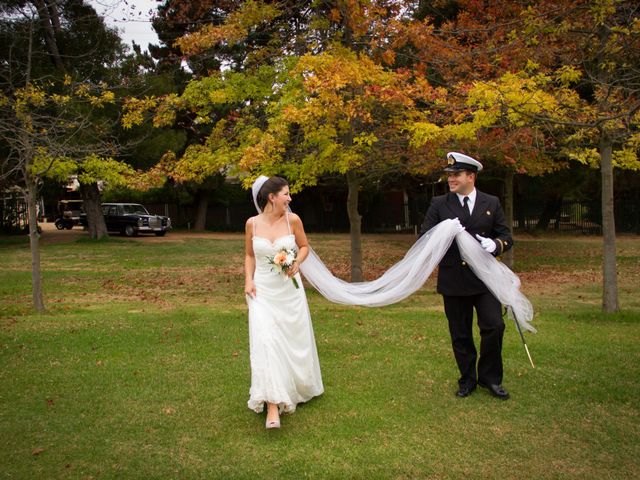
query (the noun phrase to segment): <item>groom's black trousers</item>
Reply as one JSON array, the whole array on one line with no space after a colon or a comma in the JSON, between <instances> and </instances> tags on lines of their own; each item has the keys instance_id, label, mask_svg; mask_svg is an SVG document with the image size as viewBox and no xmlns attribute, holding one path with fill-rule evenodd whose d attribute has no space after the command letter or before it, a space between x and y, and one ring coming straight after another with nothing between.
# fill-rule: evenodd
<instances>
[{"instance_id":1,"label":"groom's black trousers","mask_svg":"<svg viewBox=\"0 0 640 480\"><path fill-rule=\"evenodd\" d=\"M468 296L455 296L443 295L445 312L448 320L454 354L461 376L459 380L460 385L474 386L479 381L484 384L490 384L501 385L503 376L503 368L501 351L505 327L502 315L502 307L500 302L489 292ZM478 362L478 355L473 339L472 327L474 307L477 314L480 337L480 357Z\"/></svg>"}]
</instances>

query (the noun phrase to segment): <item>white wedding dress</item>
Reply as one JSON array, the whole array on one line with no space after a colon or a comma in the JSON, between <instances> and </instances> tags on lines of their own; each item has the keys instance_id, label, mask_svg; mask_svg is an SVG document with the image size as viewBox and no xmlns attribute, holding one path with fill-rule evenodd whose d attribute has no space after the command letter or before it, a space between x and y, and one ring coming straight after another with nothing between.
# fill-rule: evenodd
<instances>
[{"instance_id":1,"label":"white wedding dress","mask_svg":"<svg viewBox=\"0 0 640 480\"><path fill-rule=\"evenodd\" d=\"M295 288L292 280L280 273L272 270L272 265L268 264L267 256L273 256L283 248L296 249L295 236L291 234L278 238L273 243L268 239L256 235L254 226L253 247L256 263L254 278L256 289L256 298L247 297L249 313L249 329L251 376L250 398L247 407L257 412L262 412L265 402L278 404L280 412L294 412L297 404L324 393L317 351L306 296L300 274L295 275L300 289Z\"/></svg>"}]
</instances>

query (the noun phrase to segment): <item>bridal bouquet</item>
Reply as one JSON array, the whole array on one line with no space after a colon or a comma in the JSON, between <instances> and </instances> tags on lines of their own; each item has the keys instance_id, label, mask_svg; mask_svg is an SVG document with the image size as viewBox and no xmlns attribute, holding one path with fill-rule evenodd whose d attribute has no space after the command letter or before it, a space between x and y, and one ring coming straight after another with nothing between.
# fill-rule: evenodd
<instances>
[{"instance_id":1,"label":"bridal bouquet","mask_svg":"<svg viewBox=\"0 0 640 480\"><path fill-rule=\"evenodd\" d=\"M293 266L297 256L297 252L292 249L283 248L275 255L266 257L269 264L273 265L277 269L283 274L286 274L286 271ZM299 288L296 278L292 277L291 278L295 287L295 288Z\"/></svg>"}]
</instances>

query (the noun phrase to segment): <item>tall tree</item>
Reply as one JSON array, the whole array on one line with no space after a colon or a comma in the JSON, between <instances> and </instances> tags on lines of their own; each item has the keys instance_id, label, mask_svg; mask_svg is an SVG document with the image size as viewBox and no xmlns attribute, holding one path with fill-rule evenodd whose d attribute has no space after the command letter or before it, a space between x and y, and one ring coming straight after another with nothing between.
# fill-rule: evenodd
<instances>
[{"instance_id":1,"label":"tall tree","mask_svg":"<svg viewBox=\"0 0 640 480\"><path fill-rule=\"evenodd\" d=\"M29 213L29 231L32 260L33 305L38 312L44 309L41 281L36 205L41 178L51 173L64 159L91 164L110 161L98 155L113 155L114 145L110 133L104 131L105 123L97 120L106 118L104 111L114 100L114 95L101 81L109 78L112 68L119 60L123 51L117 34L107 28L92 8L80 0L65 0L50 2L12 0L0 5L0 61L3 66L0 72L0 149L4 153L0 175L18 183L24 193ZM101 213L98 218L104 223Z\"/></svg>"},{"instance_id":2,"label":"tall tree","mask_svg":"<svg viewBox=\"0 0 640 480\"><path fill-rule=\"evenodd\" d=\"M613 166L636 169L640 168L637 154L640 143L640 136L637 132L640 125L640 14L636 2L620 0L539 2L524 12L522 30L527 33L530 42L545 45L554 55L552 62L546 56L532 59L533 67L529 73L523 72L530 87L505 95L504 89L498 88L497 101L515 115L526 115L534 122L559 124L572 129L574 133L566 138L564 152L567 157L600 167L602 188L603 263L603 310L610 313L618 310L615 228L613 205ZM557 106L534 112L527 109L541 95L552 95ZM497 85L505 86L502 79Z\"/></svg>"},{"instance_id":3,"label":"tall tree","mask_svg":"<svg viewBox=\"0 0 640 480\"><path fill-rule=\"evenodd\" d=\"M352 281L362 281L361 216L358 210L358 196L364 180L379 179L390 172L407 172L408 139L404 127L420 115L415 106L415 100L430 90L421 77L416 78L408 72L390 72L366 56L340 46L330 50L318 55L308 54L302 57L288 73L282 87L282 94L270 107L269 125L257 138L257 142L245 151L239 166L245 171L285 172L294 182L291 188L295 191L306 185L314 185L320 176L335 172L344 175L348 188L347 209L350 221Z\"/></svg>"},{"instance_id":4,"label":"tall tree","mask_svg":"<svg viewBox=\"0 0 640 480\"><path fill-rule=\"evenodd\" d=\"M412 21L398 25L393 44L397 59L425 73L430 83L446 92L446 99L431 106L427 121L420 121L412 126L414 146L425 148L433 158L441 158L446 150L460 149L481 159L488 171L501 176L504 183L504 204L508 222L513 223L513 175L518 174L537 175L563 167L547 150L554 143L549 131L531 122L510 118L505 109L487 107L474 85L479 81L490 82L508 73L525 70L534 56L541 57L547 52L546 47L528 41L531 37L522 29L524 6L518 2L501 1L481 2L470 0L441 2L419 1ZM418 168L423 170L434 169L433 161L427 159ZM504 260L511 265L513 249Z\"/></svg>"},{"instance_id":5,"label":"tall tree","mask_svg":"<svg viewBox=\"0 0 640 480\"><path fill-rule=\"evenodd\" d=\"M238 2L226 0L201 0L194 2L167 0L159 6L158 13L154 20L154 27L161 41L161 46L153 46L149 49L158 62L155 70L160 74L173 76L176 87L172 93L182 94L189 80L219 75L223 66L226 71L241 71L248 68L247 60L257 44L263 44L270 34L264 31L255 32L246 42L226 44L206 42L204 32L218 28L226 22L229 17L237 16L241 7ZM185 109L177 112L170 123L165 122L166 117L158 123L163 129L182 133L183 143L170 150L163 163L170 177L193 195L196 209L194 227L197 231L205 229L209 196L220 180L226 165L213 155L206 155L202 147L209 142L208 138L217 135L214 126L216 122L225 118L231 110L237 110L236 105L227 105L217 102L215 108L208 113L212 118L205 122ZM189 38L189 44L181 44L183 38ZM191 161L195 162L191 173L188 167ZM140 107L140 103L131 103L132 108ZM132 127L131 123L125 121L127 127Z\"/></svg>"},{"instance_id":6,"label":"tall tree","mask_svg":"<svg viewBox=\"0 0 640 480\"><path fill-rule=\"evenodd\" d=\"M51 174L69 159L77 159L86 164L105 164L104 160L97 157L96 152L100 152L101 146L96 144L77 143L75 138L79 132L93 128L89 117L77 117L77 104L85 102L98 109L114 101L111 92L91 92L82 86L71 90L69 94L51 93L44 88L30 82L26 87L15 90L8 94L0 94L0 142L6 154L0 166L0 178L7 177L17 182L24 194L28 209L30 246L32 258L32 287L34 308L39 311L44 310L40 268L39 237L37 226L37 200L39 187L43 177ZM66 171L62 178L68 179L70 171Z\"/></svg>"},{"instance_id":7,"label":"tall tree","mask_svg":"<svg viewBox=\"0 0 640 480\"><path fill-rule=\"evenodd\" d=\"M254 101L250 108L234 109L233 123L239 148L243 149L240 167L251 174L284 172L295 181L294 189L315 181L316 177L330 171L343 173L349 188L348 203L352 243L352 280L362 280L360 228L361 219L358 210L358 193L363 179L361 173L374 170L368 162L378 158L378 168L384 155L379 147L399 144L401 127L397 107L408 108L414 104L401 89L407 86L413 91L407 72L386 75L380 63L383 53L378 52L390 20L401 16L401 9L397 2L341 0L325 2L304 1L268 2L250 0L244 2L219 25L208 25L177 40L184 53L197 54L216 46L246 45L246 56L242 64L235 64L245 75L258 74L263 67L271 67L279 81L268 86L263 99ZM376 121L376 115L391 121L391 126ZM211 97L217 99L225 96L212 91Z\"/></svg>"}]
</instances>

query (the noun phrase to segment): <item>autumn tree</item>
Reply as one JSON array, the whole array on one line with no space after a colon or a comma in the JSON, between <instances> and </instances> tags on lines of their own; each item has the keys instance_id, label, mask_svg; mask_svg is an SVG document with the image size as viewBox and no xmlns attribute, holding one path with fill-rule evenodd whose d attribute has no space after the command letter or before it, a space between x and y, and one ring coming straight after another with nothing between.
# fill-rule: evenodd
<instances>
[{"instance_id":1,"label":"autumn tree","mask_svg":"<svg viewBox=\"0 0 640 480\"><path fill-rule=\"evenodd\" d=\"M160 5L154 21L154 27L161 41L161 46L153 46L149 49L157 61L156 71L162 75L172 74L178 87L171 93L179 95L183 93L189 80L198 81L209 76L221 77L223 66L225 72L247 71L259 66L252 58L253 53L269 44L273 49L274 38L288 28L286 18L295 15L296 10L285 15L279 24L280 30L265 28L264 20L271 19L275 8L262 5L251 5L245 9L237 2L221 0L201 0L194 2L167 0ZM166 115L154 124L166 131L183 132L184 143L169 150L162 164L166 166L169 178L193 194L196 207L194 228L200 230L204 229L210 192L216 187L226 174L228 157L212 155L210 146L221 130L214 125L230 116L235 118L240 110L245 115L261 115L259 104L254 104L250 109L243 103L253 97L240 98L235 97L228 103L214 101L205 118L173 102L175 96L167 95L164 110L171 109L175 114L168 123ZM245 41L224 43L208 41L208 35L218 28L222 28L225 23L233 24L240 29L255 25L255 30L247 33ZM196 99L198 88L191 88L191 92L185 94L185 105L202 104L202 99ZM145 107L156 108L148 103L132 101L129 105L131 111ZM141 124L128 118L124 121L128 128ZM250 16L252 21L243 20L243 16ZM150 95L152 102L157 99L157 95Z\"/></svg>"},{"instance_id":2,"label":"autumn tree","mask_svg":"<svg viewBox=\"0 0 640 480\"><path fill-rule=\"evenodd\" d=\"M610 313L618 310L615 228L613 205L613 167L640 169L637 153L640 142L638 131L640 123L640 13L635 2L619 0L569 2L539 2L524 12L522 29L531 43L552 46L555 62L533 58L531 72L521 72L523 88L515 91L505 88L505 79L500 79L494 86L494 101L513 115L528 117L531 122L559 125L572 130L563 143L563 152L566 157L600 169L602 194L603 262L603 310ZM551 102L535 100L543 98L554 97ZM531 104L540 110L535 112L530 109Z\"/></svg>"},{"instance_id":3,"label":"autumn tree","mask_svg":"<svg viewBox=\"0 0 640 480\"><path fill-rule=\"evenodd\" d=\"M114 171L119 162L98 156L109 150L108 145L75 141L79 133L93 128L90 116L76 116L78 103L86 103L97 110L114 101L110 91L91 91L85 85L69 86L69 93L51 92L36 83L29 83L26 87L17 89L7 94L0 94L0 141L6 154L0 166L0 177L11 178L22 188L28 208L30 242L32 257L33 306L39 311L44 310L41 282L39 248L39 236L37 228L37 198L40 184L45 176L58 176L66 181L74 170L68 167L82 164L85 170L98 168Z\"/></svg>"},{"instance_id":4,"label":"autumn tree","mask_svg":"<svg viewBox=\"0 0 640 480\"><path fill-rule=\"evenodd\" d=\"M110 158L118 149L109 129L114 123L109 120L114 113L105 113L114 103L114 94L102 80L113 80L111 74L123 51L118 35L107 28L91 7L81 1L73 0L56 2L24 1L16 0L0 6L0 58L4 67L0 72L0 150L3 154L0 170L0 178L7 178L23 190L28 207L30 244L32 260L33 305L38 312L44 310L41 280L36 202L42 178L49 175L63 175L65 182L69 173L80 173L80 178L86 181L88 172L127 172L128 167ZM95 217L104 225L98 198L94 203L99 207Z\"/></svg>"},{"instance_id":5,"label":"autumn tree","mask_svg":"<svg viewBox=\"0 0 640 480\"><path fill-rule=\"evenodd\" d=\"M426 158L414 165L414 171L421 172L434 170L446 151L458 149L481 159L487 172L502 178L504 185L504 206L509 225L513 222L513 181L515 175L539 175L565 167L566 163L558 162L554 155L555 143L551 130L522 117L516 119L509 115L507 109L487 107L476 85L480 82L491 82L507 74L527 70L531 65L531 58L542 58L550 53L548 47L529 42L527 34L522 30L524 6L517 2L500 1L482 2L461 0L445 2L419 2L413 14L414 20L395 25L396 32L392 46L398 60L420 71L424 71L430 83L444 91L441 101L431 105L427 121L420 120L411 127L413 145L426 151ZM511 250L505 258L506 263L512 264ZM518 76L512 76L512 81L518 83Z\"/></svg>"},{"instance_id":6,"label":"autumn tree","mask_svg":"<svg viewBox=\"0 0 640 480\"><path fill-rule=\"evenodd\" d=\"M368 178L380 178L391 172L406 172L409 139L404 127L420 115L415 106L415 98L426 98L432 92L426 82L406 71L400 72L389 71L367 56L338 46L318 55L308 54L300 58L289 72L280 97L272 104L268 127L257 134L255 144L249 146L242 155L240 169L250 172L280 172L295 180L291 188L295 191L306 185L315 185L319 177L328 174L343 174L348 187L347 209L350 221L352 281L362 281L361 218L358 209L358 195L363 181Z\"/></svg>"},{"instance_id":7,"label":"autumn tree","mask_svg":"<svg viewBox=\"0 0 640 480\"><path fill-rule=\"evenodd\" d=\"M219 25L208 25L179 39L177 43L185 54L194 55L220 45L230 48L235 45L245 45L247 54L235 75L223 73L192 81L190 88L205 100L197 108L209 118L213 106L234 98L256 79L265 78L259 87L245 91L244 101L227 110L225 118L212 121L216 126L211 137L196 151L209 153L210 158L233 158L239 168L251 177L259 173L282 173L291 178L293 190L315 183L318 176L331 172L343 173L349 188L348 205L352 243L352 280L362 280L360 228L361 219L358 210L358 192L365 173L377 172L381 175L394 165L398 167L408 144L408 135L402 130L415 103L409 96L423 88L429 96L434 92L407 71L388 72L371 52L378 51L379 34L387 28L388 19L401 15L401 7L393 2L343 1L319 2L263 2L251 0L244 2ZM189 163L196 166L202 163L193 159ZM189 98L186 90L182 100Z\"/></svg>"}]
</instances>

